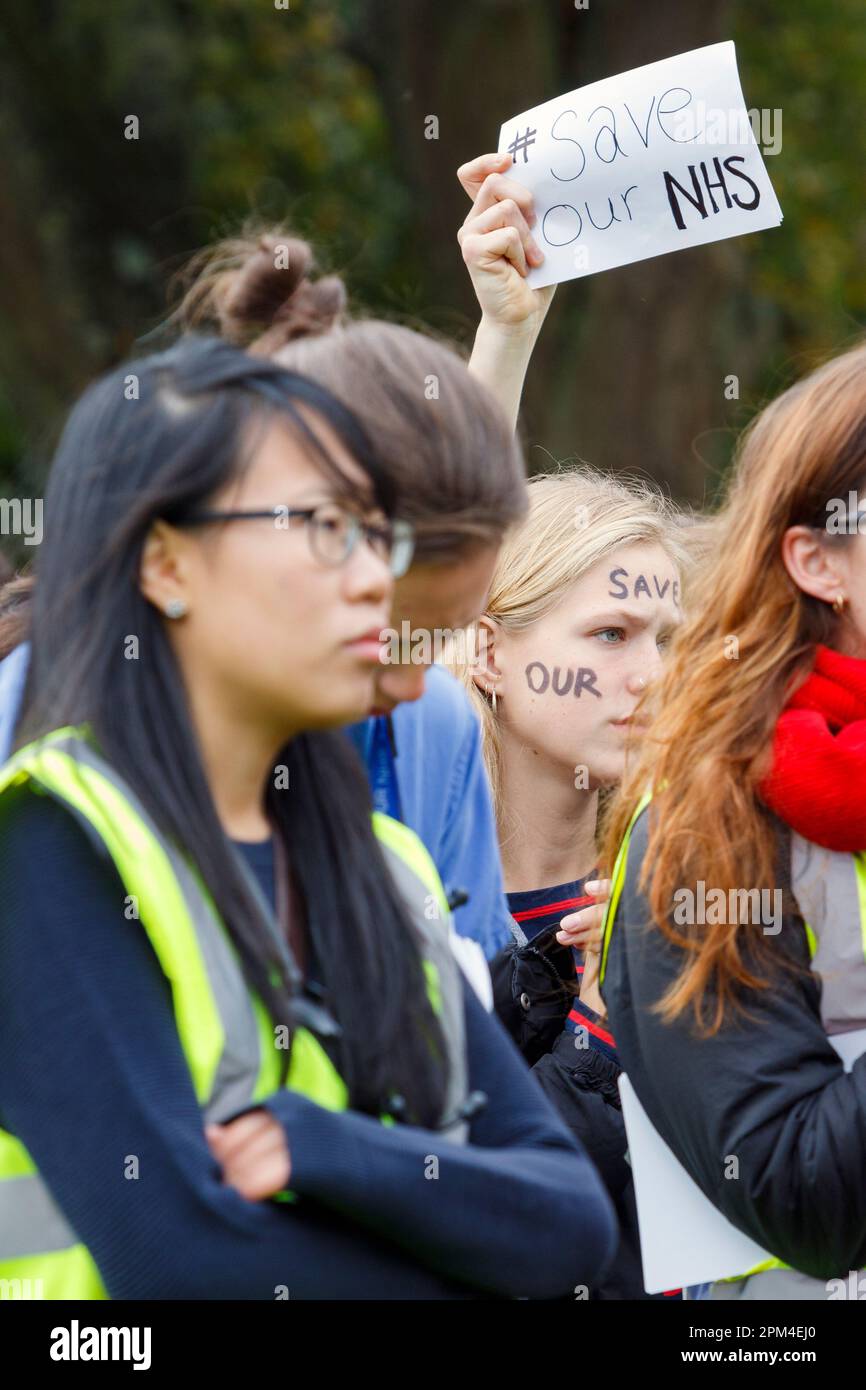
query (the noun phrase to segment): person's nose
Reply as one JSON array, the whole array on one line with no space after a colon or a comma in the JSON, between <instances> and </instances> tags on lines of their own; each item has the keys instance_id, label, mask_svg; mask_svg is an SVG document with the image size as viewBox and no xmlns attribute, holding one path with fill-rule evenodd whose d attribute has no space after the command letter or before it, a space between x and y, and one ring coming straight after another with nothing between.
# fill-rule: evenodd
<instances>
[{"instance_id":1,"label":"person's nose","mask_svg":"<svg viewBox=\"0 0 866 1390\"><path fill-rule=\"evenodd\" d=\"M652 637L650 646L641 652L639 667L628 678L626 684L630 693L637 697L641 696L646 688L653 683L662 668L663 662L662 654L654 637Z\"/></svg>"},{"instance_id":2,"label":"person's nose","mask_svg":"<svg viewBox=\"0 0 866 1390\"><path fill-rule=\"evenodd\" d=\"M376 686L377 692L389 703L408 703L416 701L423 695L425 686L425 666L405 664L383 667L377 678Z\"/></svg>"},{"instance_id":3,"label":"person's nose","mask_svg":"<svg viewBox=\"0 0 866 1390\"><path fill-rule=\"evenodd\" d=\"M377 603L390 602L394 586L394 578L388 563L367 543L358 543L343 564L341 574L344 596L354 602L363 601Z\"/></svg>"}]
</instances>

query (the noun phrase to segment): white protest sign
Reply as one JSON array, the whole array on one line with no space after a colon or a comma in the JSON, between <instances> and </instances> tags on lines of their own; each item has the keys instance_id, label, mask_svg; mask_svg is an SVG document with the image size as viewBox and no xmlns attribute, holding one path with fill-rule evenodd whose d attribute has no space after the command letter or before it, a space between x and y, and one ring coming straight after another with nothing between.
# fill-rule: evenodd
<instances>
[{"instance_id":1,"label":"white protest sign","mask_svg":"<svg viewBox=\"0 0 866 1390\"><path fill-rule=\"evenodd\" d=\"M681 54L581 88L514 117L501 127L498 150L512 154L511 176L533 191L538 219L532 231L546 257L543 265L529 271L528 284L538 288L669 252L779 225L783 217L749 121L738 76L734 42L728 41Z\"/></svg>"},{"instance_id":2,"label":"white protest sign","mask_svg":"<svg viewBox=\"0 0 866 1390\"><path fill-rule=\"evenodd\" d=\"M623 1118L627 1134L629 1159L633 1172L640 1239L644 1287L648 1293L659 1293L741 1274L772 1257L768 1252L738 1230L709 1202L653 1126L624 1072L619 1079Z\"/></svg>"},{"instance_id":3,"label":"white protest sign","mask_svg":"<svg viewBox=\"0 0 866 1390\"><path fill-rule=\"evenodd\" d=\"M773 1256L733 1226L699 1189L652 1124L625 1073L620 1074L619 1086L635 1190L645 1290L653 1293L740 1276ZM866 1029L829 1037L847 1072L866 1050Z\"/></svg>"}]
</instances>

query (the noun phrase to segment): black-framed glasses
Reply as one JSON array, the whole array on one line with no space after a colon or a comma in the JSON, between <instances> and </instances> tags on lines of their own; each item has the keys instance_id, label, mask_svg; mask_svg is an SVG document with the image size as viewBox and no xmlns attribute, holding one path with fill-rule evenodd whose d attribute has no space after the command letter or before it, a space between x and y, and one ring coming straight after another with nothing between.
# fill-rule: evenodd
<instances>
[{"instance_id":1,"label":"black-framed glasses","mask_svg":"<svg viewBox=\"0 0 866 1390\"><path fill-rule=\"evenodd\" d=\"M362 535L375 554L387 563L393 576L398 579L408 571L415 549L415 534L413 525L405 520L394 519L381 523L366 522L353 511L336 502L330 501L311 508L296 508L280 505L264 510L205 510L193 513L181 521L179 525L188 526L244 520L270 520L277 529L288 529L293 518L305 522L312 555L321 563L330 567L340 566L348 559Z\"/></svg>"}]
</instances>

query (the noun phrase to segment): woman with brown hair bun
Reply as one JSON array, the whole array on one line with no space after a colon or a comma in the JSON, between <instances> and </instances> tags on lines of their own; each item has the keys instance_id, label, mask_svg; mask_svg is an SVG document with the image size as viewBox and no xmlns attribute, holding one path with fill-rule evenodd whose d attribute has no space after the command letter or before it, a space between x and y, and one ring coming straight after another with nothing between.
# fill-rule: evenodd
<instances>
[{"instance_id":1,"label":"woman with brown hair bun","mask_svg":"<svg viewBox=\"0 0 866 1390\"><path fill-rule=\"evenodd\" d=\"M504 534L527 510L521 454L512 434L517 400L497 401L488 386L501 370L501 355L492 370L472 373L451 346L401 325L348 316L344 286L335 276L312 279L313 258L310 246L279 226L223 242L196 255L185 273L186 290L176 316L184 329L215 328L223 337L257 355L266 355L324 385L357 414L370 433L386 473L397 488L400 516L413 524L416 540L413 567L396 583L386 663L380 669L371 717L349 732L368 769L376 807L407 823L427 845L453 902L462 902L455 919L460 934L475 939L490 957L510 939L495 829L477 724L463 689L436 661L453 633L473 622L481 611Z\"/></svg>"},{"instance_id":2,"label":"woman with brown hair bun","mask_svg":"<svg viewBox=\"0 0 866 1390\"><path fill-rule=\"evenodd\" d=\"M385 320L349 316L345 288L337 276L310 279L314 264L311 246L280 228L222 242L194 257L183 277L190 282L176 315L185 329L215 328L225 340L317 379L353 407L368 429L401 498L401 514L413 523L416 534L415 564L468 559L475 547L498 547L508 526L523 517L527 507L521 455L502 410L480 373L472 374L453 346L424 333Z\"/></svg>"},{"instance_id":3,"label":"woman with brown hair bun","mask_svg":"<svg viewBox=\"0 0 866 1390\"><path fill-rule=\"evenodd\" d=\"M674 640L637 765L629 768L606 844L607 866L617 856L601 966L601 986L625 1070L654 1125L707 1197L732 1223L772 1253L771 1261L711 1287L714 1299L815 1299L843 1297L847 1272L866 1265L866 971L866 525L866 346L861 345L821 367L767 407L746 433L712 550L692 590L687 618Z\"/></svg>"}]
</instances>

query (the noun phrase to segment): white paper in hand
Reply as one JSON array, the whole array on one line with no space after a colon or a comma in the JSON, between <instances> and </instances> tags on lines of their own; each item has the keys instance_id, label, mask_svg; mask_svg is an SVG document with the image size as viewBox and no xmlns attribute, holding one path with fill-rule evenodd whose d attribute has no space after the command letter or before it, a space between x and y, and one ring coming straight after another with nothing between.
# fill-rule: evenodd
<instances>
[{"instance_id":1,"label":"white paper in hand","mask_svg":"<svg viewBox=\"0 0 866 1390\"><path fill-rule=\"evenodd\" d=\"M618 1080L635 1189L645 1290L650 1293L659 1293L682 1287L740 1276L773 1256L734 1227L707 1199L680 1163L650 1121L627 1076L623 1073ZM866 1049L866 1029L828 1038L848 1070Z\"/></svg>"},{"instance_id":2,"label":"white paper in hand","mask_svg":"<svg viewBox=\"0 0 866 1390\"><path fill-rule=\"evenodd\" d=\"M516 116L501 126L498 150L513 155L508 174L534 192L538 220L532 231L545 255L544 264L528 273L528 284L538 288L681 249L780 225L783 216L749 122L738 75L734 42L729 41L678 55L584 87Z\"/></svg>"}]
</instances>

